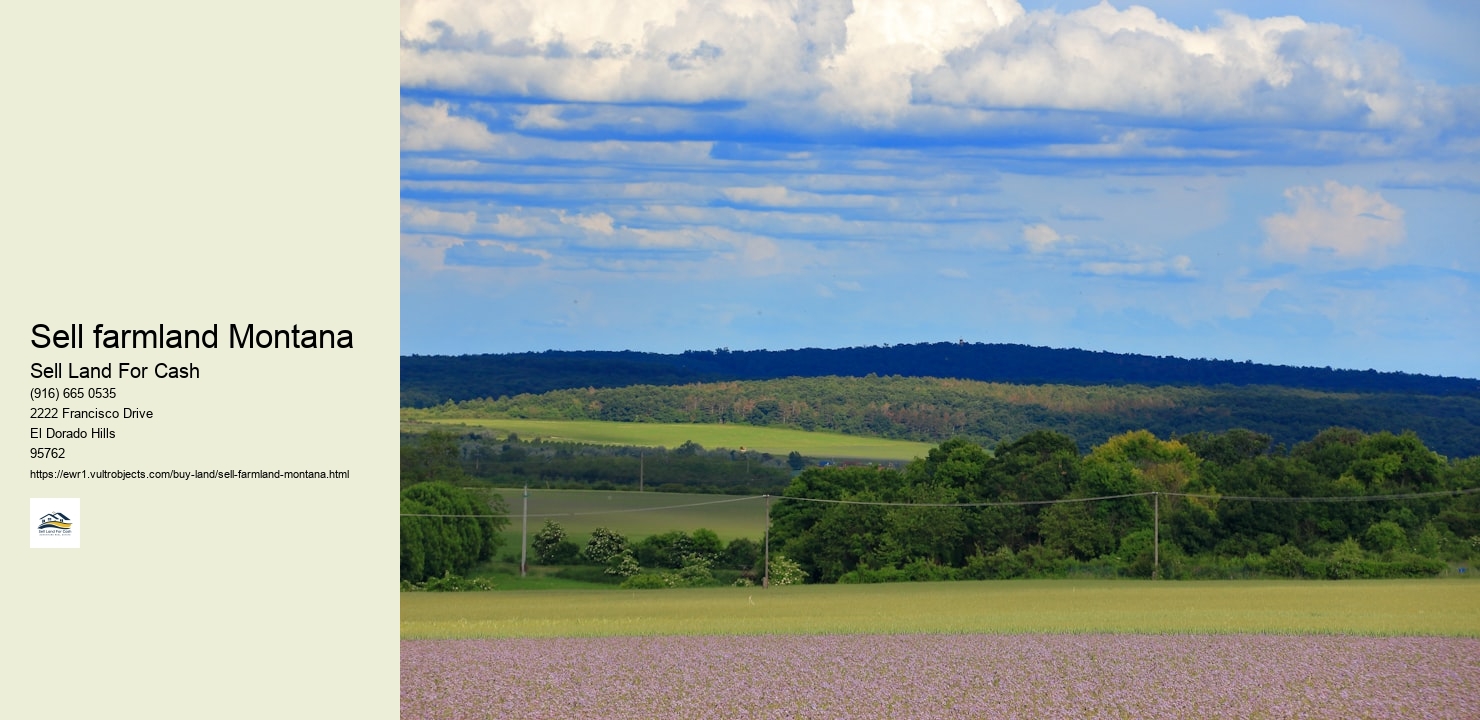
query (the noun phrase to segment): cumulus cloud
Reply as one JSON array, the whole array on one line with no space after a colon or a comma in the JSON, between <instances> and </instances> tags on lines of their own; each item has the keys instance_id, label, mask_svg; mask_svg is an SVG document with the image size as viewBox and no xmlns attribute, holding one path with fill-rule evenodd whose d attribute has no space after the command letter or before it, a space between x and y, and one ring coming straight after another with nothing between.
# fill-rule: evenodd
<instances>
[{"instance_id":1,"label":"cumulus cloud","mask_svg":"<svg viewBox=\"0 0 1480 720\"><path fill-rule=\"evenodd\" d=\"M901 0L654 0L642 3L449 0L421 0L401 5L402 85L407 89L528 99L536 103L513 121L524 127L555 131L574 126L553 103L604 103L587 121L639 133L656 121L674 131L711 126L718 119L808 134L820 124L921 135L986 128L1045 128L1044 112L1096 112L1116 153L1177 154L1140 133L1115 129L1142 126L1224 127L1230 120L1305 129L1388 130L1431 138L1464 115L1463 100L1448 89L1415 80L1397 50L1349 28L1290 17L1252 18L1227 11L1209 28L1184 28L1138 5L1119 10L1107 3L1068 13L1024 9L1016 0L949 0L926 4ZM695 113L681 106L708 104ZM469 135L462 143L488 140Z\"/></svg>"},{"instance_id":2,"label":"cumulus cloud","mask_svg":"<svg viewBox=\"0 0 1480 720\"><path fill-rule=\"evenodd\" d=\"M1330 263L1345 266L1379 266L1386 263L1388 251L1403 243L1406 236L1403 209L1389 202L1379 193L1356 186L1346 186L1334 181L1327 181L1321 186L1297 186L1286 189L1283 195L1292 207L1292 212L1273 215L1262 220L1265 237L1261 250L1266 258L1282 261Z\"/></svg>"},{"instance_id":3,"label":"cumulus cloud","mask_svg":"<svg viewBox=\"0 0 1480 720\"><path fill-rule=\"evenodd\" d=\"M807 33L797 22L792 3L777 0L725 3L653 0L637 3L612 3L605 0L573 0L555 3L533 0L488 3L480 0L432 0L402 5L402 85L576 101L617 102L649 101L690 103L757 96L762 93L786 92L788 85L810 82L800 71Z\"/></svg>"},{"instance_id":4,"label":"cumulus cloud","mask_svg":"<svg viewBox=\"0 0 1480 720\"><path fill-rule=\"evenodd\" d=\"M867 124L890 121L912 103L914 77L941 66L950 52L972 45L988 34L999 30L1023 14L1023 9L1013 0L947 0L935 3L921 3L908 0L857 0L844 21L843 46L821 61L821 77L826 83L824 103Z\"/></svg>"}]
</instances>

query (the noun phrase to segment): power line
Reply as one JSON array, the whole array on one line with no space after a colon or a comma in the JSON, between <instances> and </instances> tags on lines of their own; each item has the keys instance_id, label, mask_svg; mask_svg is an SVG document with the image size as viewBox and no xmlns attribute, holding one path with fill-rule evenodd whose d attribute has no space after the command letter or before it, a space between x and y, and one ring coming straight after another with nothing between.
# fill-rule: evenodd
<instances>
[{"instance_id":1,"label":"power line","mask_svg":"<svg viewBox=\"0 0 1480 720\"><path fill-rule=\"evenodd\" d=\"M1162 492L1163 495L1195 498L1257 502L1296 503L1322 503L1361 502L1461 496L1480 492L1480 488L1382 495L1354 496L1297 497L1257 496L1241 496L1206 494Z\"/></svg>"},{"instance_id":2,"label":"power line","mask_svg":"<svg viewBox=\"0 0 1480 720\"><path fill-rule=\"evenodd\" d=\"M977 502L971 503L929 503L868 501L782 496L778 496L777 500L792 500L808 502L853 505L899 507L959 507L964 508L1039 505L1084 502L1147 496L1155 494L1154 492L1143 492L1117 495L1082 498L1064 498L1053 500Z\"/></svg>"},{"instance_id":3,"label":"power line","mask_svg":"<svg viewBox=\"0 0 1480 720\"><path fill-rule=\"evenodd\" d=\"M549 513L530 513L528 517L544 518L555 517L568 517L657 511L713 505L762 499L771 496L761 495L675 505L638 508L577 512ZM512 513L498 514L424 514L402 513L400 517L442 517L465 518L508 518L518 516Z\"/></svg>"},{"instance_id":4,"label":"power line","mask_svg":"<svg viewBox=\"0 0 1480 720\"><path fill-rule=\"evenodd\" d=\"M1380 495L1355 496L1288 497L1284 496L1244 496L1157 491L1079 498L1063 498L1051 500L978 502L964 503L928 503L854 500L765 495L749 496L675 505L609 510L555 513L534 513L527 516L539 518L569 517L646 512L687 508L773 498L779 500L846 505L893 507L944 508L970 508L1045 505L1088 502L1160 495L1215 500L1284 503L1318 503L1369 502L1459 496L1480 493L1480 488ZM500 518L517 517L513 513L497 514L426 514L402 513L401 517Z\"/></svg>"}]
</instances>

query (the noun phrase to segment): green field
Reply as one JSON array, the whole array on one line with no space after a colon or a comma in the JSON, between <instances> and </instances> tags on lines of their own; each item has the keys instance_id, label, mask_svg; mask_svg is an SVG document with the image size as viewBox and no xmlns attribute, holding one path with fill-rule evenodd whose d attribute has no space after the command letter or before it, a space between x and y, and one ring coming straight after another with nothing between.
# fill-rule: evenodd
<instances>
[{"instance_id":1,"label":"green field","mask_svg":"<svg viewBox=\"0 0 1480 720\"><path fill-rule=\"evenodd\" d=\"M794 451L809 458L896 461L902 462L925 456L934 444L831 433L740 425L638 423L587 421L561 421L500 418L447 418L433 417L422 411L402 409L403 427L413 431L430 423L486 429L501 434L516 433L524 440L536 439L608 445L676 448L689 440L708 449L724 448L749 450L784 457Z\"/></svg>"},{"instance_id":2,"label":"green field","mask_svg":"<svg viewBox=\"0 0 1480 720\"><path fill-rule=\"evenodd\" d=\"M538 489L529 489L529 531L532 536L549 519L564 527L572 541L584 546L595 527L606 527L624 535L631 541L671 530L691 531L701 528L712 530L724 541L742 537L761 540L766 523L765 501L759 498L729 495L674 493ZM501 488L474 490L503 496L512 516L504 534L504 551L518 551L522 508L522 489Z\"/></svg>"},{"instance_id":3,"label":"green field","mask_svg":"<svg viewBox=\"0 0 1480 720\"><path fill-rule=\"evenodd\" d=\"M817 585L770 588L720 588L649 590L535 590L519 592L407 593L401 594L401 639L500 637L913 633L1333 633L1343 634L1480 636L1480 583L1464 580L1283 581L1213 581L1199 582L1015 580L881 585Z\"/></svg>"}]
</instances>

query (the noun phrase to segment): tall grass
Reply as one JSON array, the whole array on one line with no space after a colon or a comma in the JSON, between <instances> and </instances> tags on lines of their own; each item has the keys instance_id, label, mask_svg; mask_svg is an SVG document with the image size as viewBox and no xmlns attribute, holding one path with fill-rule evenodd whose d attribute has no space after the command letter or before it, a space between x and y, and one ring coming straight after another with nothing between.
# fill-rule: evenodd
<instances>
[{"instance_id":1,"label":"tall grass","mask_svg":"<svg viewBox=\"0 0 1480 720\"><path fill-rule=\"evenodd\" d=\"M1187 582L1046 580L934 583L858 586L825 585L770 588L718 588L635 591L615 590L571 590L453 593L406 593L401 596L401 638L429 638L908 633L1242 633L1480 636L1480 583L1462 580L1316 581L1193 581Z\"/></svg>"}]
</instances>

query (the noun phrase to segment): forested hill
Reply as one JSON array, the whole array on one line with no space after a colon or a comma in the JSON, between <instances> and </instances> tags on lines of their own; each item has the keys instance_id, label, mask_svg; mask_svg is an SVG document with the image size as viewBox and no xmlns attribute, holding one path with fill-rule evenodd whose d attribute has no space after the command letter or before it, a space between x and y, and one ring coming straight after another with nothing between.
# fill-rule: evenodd
<instances>
[{"instance_id":1,"label":"forested hill","mask_svg":"<svg viewBox=\"0 0 1480 720\"><path fill-rule=\"evenodd\" d=\"M1085 451L1120 433L1146 429L1163 438L1240 428L1267 435L1279 444L1293 445L1337 424L1370 433L1414 431L1434 450L1450 457L1480 456L1480 398L1392 393L1334 393L1264 386L1232 387L1018 385L965 380L891 377L864 378L830 377L708 383L673 386L634 385L622 388L584 388L440 405L421 412L444 418L516 418L676 423L738 423L932 442L963 436L989 446L1039 430L1052 430L1072 437Z\"/></svg>"},{"instance_id":2,"label":"forested hill","mask_svg":"<svg viewBox=\"0 0 1480 720\"><path fill-rule=\"evenodd\" d=\"M408 356L401 359L402 406L419 407L478 398L496 398L574 388L611 388L635 385L673 385L702 382L831 376L862 377L869 375L950 378L1029 385L1270 386L1322 391L1480 398L1480 380L1386 372L1279 366L1222 360L1188 359L1006 344L937 343L853 348L737 351L689 351L677 355L635 352L580 351L454 356Z\"/></svg>"}]
</instances>

